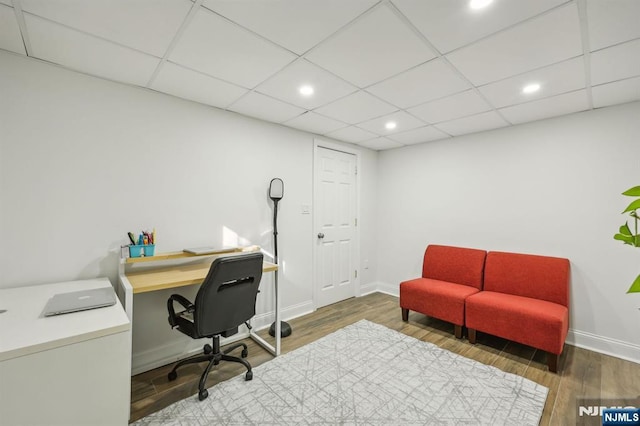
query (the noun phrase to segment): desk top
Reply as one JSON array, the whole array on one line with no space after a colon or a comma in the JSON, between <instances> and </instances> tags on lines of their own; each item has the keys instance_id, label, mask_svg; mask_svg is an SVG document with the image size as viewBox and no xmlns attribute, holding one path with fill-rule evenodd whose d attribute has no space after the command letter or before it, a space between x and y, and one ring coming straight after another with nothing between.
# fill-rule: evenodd
<instances>
[{"instance_id":1,"label":"desk top","mask_svg":"<svg viewBox=\"0 0 640 426\"><path fill-rule=\"evenodd\" d=\"M133 289L134 294L179 287L197 284L201 284L208 273L212 262L202 262L202 263L183 265L178 265L156 268L150 270L127 272L126 276ZM263 262L263 272L272 272L278 269L278 265L268 262Z\"/></svg>"},{"instance_id":2,"label":"desk top","mask_svg":"<svg viewBox=\"0 0 640 426\"><path fill-rule=\"evenodd\" d=\"M107 278L94 279L5 289L0 289L0 310L6 309L8 311L0 314L0 361L6 360L121 332L129 330L130 323L119 301L113 306L50 317L43 317L43 310L49 298L54 294L112 286Z\"/></svg>"}]
</instances>

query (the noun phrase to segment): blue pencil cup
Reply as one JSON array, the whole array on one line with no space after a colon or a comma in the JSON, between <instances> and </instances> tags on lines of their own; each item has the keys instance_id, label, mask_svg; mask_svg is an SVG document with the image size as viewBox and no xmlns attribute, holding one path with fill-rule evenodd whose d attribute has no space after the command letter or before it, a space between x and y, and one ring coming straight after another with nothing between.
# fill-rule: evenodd
<instances>
[{"instance_id":1,"label":"blue pencil cup","mask_svg":"<svg viewBox=\"0 0 640 426\"><path fill-rule=\"evenodd\" d=\"M138 257L147 256L153 256L155 252L155 245L154 244L150 245L130 245L129 247L130 257L134 258Z\"/></svg>"}]
</instances>

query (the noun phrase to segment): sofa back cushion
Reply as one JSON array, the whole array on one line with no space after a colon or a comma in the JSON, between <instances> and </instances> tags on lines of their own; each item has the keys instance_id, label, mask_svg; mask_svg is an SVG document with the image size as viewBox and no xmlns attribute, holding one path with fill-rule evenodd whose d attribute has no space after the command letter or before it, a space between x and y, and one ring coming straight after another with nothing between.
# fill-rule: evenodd
<instances>
[{"instance_id":1,"label":"sofa back cushion","mask_svg":"<svg viewBox=\"0 0 640 426\"><path fill-rule=\"evenodd\" d=\"M484 278L484 290L516 295L554 302L568 307L569 295L569 272L570 264L569 259L534 255L500 252L488 252L486 260Z\"/></svg>"},{"instance_id":2,"label":"sofa back cushion","mask_svg":"<svg viewBox=\"0 0 640 426\"><path fill-rule=\"evenodd\" d=\"M485 263L486 251L482 250L449 246L433 245L429 245L425 251L422 277L459 284L462 284L480 289L482 289L484 264Z\"/></svg>"}]
</instances>

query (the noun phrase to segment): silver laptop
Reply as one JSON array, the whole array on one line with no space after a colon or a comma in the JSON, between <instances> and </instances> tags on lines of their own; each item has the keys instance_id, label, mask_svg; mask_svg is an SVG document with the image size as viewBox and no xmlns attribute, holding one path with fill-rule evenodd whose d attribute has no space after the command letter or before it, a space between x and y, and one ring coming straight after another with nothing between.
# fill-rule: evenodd
<instances>
[{"instance_id":1,"label":"silver laptop","mask_svg":"<svg viewBox=\"0 0 640 426\"><path fill-rule=\"evenodd\" d=\"M98 308L110 306L116 303L114 290L110 287L57 294L50 298L45 307L44 312L44 316L51 316Z\"/></svg>"},{"instance_id":2,"label":"silver laptop","mask_svg":"<svg viewBox=\"0 0 640 426\"><path fill-rule=\"evenodd\" d=\"M222 248L218 247L208 246L206 247L201 247L189 248L183 249L184 252L192 254L199 255L217 253L221 254L234 252L237 249L234 247L226 247Z\"/></svg>"}]
</instances>

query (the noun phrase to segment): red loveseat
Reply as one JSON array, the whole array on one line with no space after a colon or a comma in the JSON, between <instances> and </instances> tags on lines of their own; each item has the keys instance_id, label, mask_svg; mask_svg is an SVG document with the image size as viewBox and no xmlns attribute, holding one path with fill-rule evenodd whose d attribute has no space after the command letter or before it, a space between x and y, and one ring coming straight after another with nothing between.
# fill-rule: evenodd
<instances>
[{"instance_id":1,"label":"red loveseat","mask_svg":"<svg viewBox=\"0 0 640 426\"><path fill-rule=\"evenodd\" d=\"M462 339L462 328L465 323L465 299L481 290L483 281L483 273L486 251L474 249L435 245L429 245L425 251L421 278L405 281L400 284L400 304L403 321L408 321L408 315L410 310L453 323L455 336Z\"/></svg>"},{"instance_id":2,"label":"red loveseat","mask_svg":"<svg viewBox=\"0 0 640 426\"><path fill-rule=\"evenodd\" d=\"M468 329L468 337L471 344L476 342L476 330L518 342L547 352L548 367L550 371L557 372L558 363L568 331L569 275L569 259L533 255L498 252L489 252L485 261L483 291L470 295L465 302L465 324Z\"/></svg>"}]
</instances>

